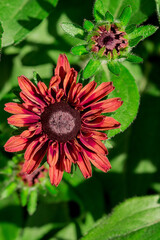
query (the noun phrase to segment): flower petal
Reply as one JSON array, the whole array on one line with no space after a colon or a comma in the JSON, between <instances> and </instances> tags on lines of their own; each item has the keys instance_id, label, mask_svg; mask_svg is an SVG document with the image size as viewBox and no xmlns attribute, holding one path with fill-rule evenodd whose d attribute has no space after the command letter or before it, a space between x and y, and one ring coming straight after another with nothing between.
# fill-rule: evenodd
<instances>
[{"instance_id":1,"label":"flower petal","mask_svg":"<svg viewBox=\"0 0 160 240\"><path fill-rule=\"evenodd\" d=\"M94 103L88 106L89 107L93 110L98 109L102 109L102 113L105 113L112 112L118 109L123 103L123 101L121 101L121 98L112 98L110 99L106 99L108 100L101 101L97 103Z\"/></svg>"},{"instance_id":2,"label":"flower petal","mask_svg":"<svg viewBox=\"0 0 160 240\"><path fill-rule=\"evenodd\" d=\"M25 95L32 101L38 105L43 106L43 107L47 105L46 104L45 101L44 101L42 96L40 95L38 90L37 88L29 79L22 75L23 76L18 77L18 79L19 85L24 95Z\"/></svg>"},{"instance_id":3,"label":"flower petal","mask_svg":"<svg viewBox=\"0 0 160 240\"><path fill-rule=\"evenodd\" d=\"M91 82L86 85L84 86L86 87L83 87L77 96L79 98L81 103L79 104L83 105L83 101L84 103L88 98L94 91L95 88L97 84L95 81L93 81Z\"/></svg>"},{"instance_id":4,"label":"flower petal","mask_svg":"<svg viewBox=\"0 0 160 240\"><path fill-rule=\"evenodd\" d=\"M80 136L80 140L84 146L94 152L100 153L104 155L108 154L108 152L105 146L100 140L91 138L92 137L88 138L83 138L83 136Z\"/></svg>"},{"instance_id":5,"label":"flower petal","mask_svg":"<svg viewBox=\"0 0 160 240\"><path fill-rule=\"evenodd\" d=\"M92 176L92 170L91 165L89 161L84 152L80 152L78 155L78 159L77 164L80 169L80 170L85 178L88 178Z\"/></svg>"},{"instance_id":6,"label":"flower petal","mask_svg":"<svg viewBox=\"0 0 160 240\"><path fill-rule=\"evenodd\" d=\"M53 142L54 141L50 141L50 142L47 155L47 161L49 165L50 166L54 166L57 162L59 158L59 145L57 141Z\"/></svg>"},{"instance_id":7,"label":"flower petal","mask_svg":"<svg viewBox=\"0 0 160 240\"><path fill-rule=\"evenodd\" d=\"M63 88L66 95L67 97L70 88L73 83L76 83L77 75L77 71L75 71L72 67L69 72L68 71L64 79L63 84Z\"/></svg>"},{"instance_id":8,"label":"flower petal","mask_svg":"<svg viewBox=\"0 0 160 240\"><path fill-rule=\"evenodd\" d=\"M56 75L60 76L62 81L63 81L65 77L67 72L70 71L70 65L67 58L65 54L60 54L58 59L56 68L55 69L55 75Z\"/></svg>"},{"instance_id":9,"label":"flower petal","mask_svg":"<svg viewBox=\"0 0 160 240\"><path fill-rule=\"evenodd\" d=\"M81 106L84 105L82 106L87 107L92 103L96 102L104 97L114 90L113 83L111 82L104 82L96 88L93 92L93 93L88 96L90 97L88 97L81 102L80 104Z\"/></svg>"},{"instance_id":10,"label":"flower petal","mask_svg":"<svg viewBox=\"0 0 160 240\"><path fill-rule=\"evenodd\" d=\"M48 146L48 139L44 137L43 136L43 141L42 139L41 141L42 137L35 140L30 144L26 150L24 157L25 158L25 162L23 166L23 172L27 172L29 174L31 173L38 167L46 153Z\"/></svg>"},{"instance_id":11,"label":"flower petal","mask_svg":"<svg viewBox=\"0 0 160 240\"><path fill-rule=\"evenodd\" d=\"M78 151L73 141L71 144L70 142L68 142L64 144L64 151L66 156L71 162L75 163L78 159Z\"/></svg>"},{"instance_id":12,"label":"flower petal","mask_svg":"<svg viewBox=\"0 0 160 240\"><path fill-rule=\"evenodd\" d=\"M58 91L60 82L61 82L61 78L57 75L55 76L53 76L50 81L49 85L49 89L51 89L51 88L55 90L56 91Z\"/></svg>"},{"instance_id":13,"label":"flower petal","mask_svg":"<svg viewBox=\"0 0 160 240\"><path fill-rule=\"evenodd\" d=\"M32 112L27 110L27 108L26 110L22 104L15 103L9 102L11 103L6 103L5 106L4 110L10 113L15 114L32 114Z\"/></svg>"},{"instance_id":14,"label":"flower petal","mask_svg":"<svg viewBox=\"0 0 160 240\"><path fill-rule=\"evenodd\" d=\"M41 118L37 115L31 114L15 114L17 115L13 115L7 119L9 124L19 127L29 126L30 125L39 121L40 119Z\"/></svg>"},{"instance_id":15,"label":"flower petal","mask_svg":"<svg viewBox=\"0 0 160 240\"><path fill-rule=\"evenodd\" d=\"M28 144L29 144L29 140L27 139L25 139L20 136L12 136L6 143L4 146L5 150L5 151L10 152L16 152L21 151L27 148Z\"/></svg>"},{"instance_id":16,"label":"flower petal","mask_svg":"<svg viewBox=\"0 0 160 240\"><path fill-rule=\"evenodd\" d=\"M87 151L85 151L92 164L96 167L104 172L110 171L108 170L111 169L111 165L107 157L103 155L100 154Z\"/></svg>"},{"instance_id":17,"label":"flower petal","mask_svg":"<svg viewBox=\"0 0 160 240\"><path fill-rule=\"evenodd\" d=\"M60 161L58 161L56 165L53 165L49 167L49 172L50 180L51 184L56 186L57 187L61 181L62 179L64 170L63 169L63 163Z\"/></svg>"},{"instance_id":18,"label":"flower petal","mask_svg":"<svg viewBox=\"0 0 160 240\"><path fill-rule=\"evenodd\" d=\"M63 162L63 164L65 172L70 173L71 171L71 167L72 163L69 159L65 158Z\"/></svg>"},{"instance_id":19,"label":"flower petal","mask_svg":"<svg viewBox=\"0 0 160 240\"><path fill-rule=\"evenodd\" d=\"M84 126L88 128L90 128L94 130L98 130L102 131L118 128L122 125L121 124L113 118L111 117L104 117L104 115L102 119L102 117L97 117L99 118L95 119L94 120L89 122L88 120L88 122L84 121L86 122L83 121Z\"/></svg>"}]
</instances>

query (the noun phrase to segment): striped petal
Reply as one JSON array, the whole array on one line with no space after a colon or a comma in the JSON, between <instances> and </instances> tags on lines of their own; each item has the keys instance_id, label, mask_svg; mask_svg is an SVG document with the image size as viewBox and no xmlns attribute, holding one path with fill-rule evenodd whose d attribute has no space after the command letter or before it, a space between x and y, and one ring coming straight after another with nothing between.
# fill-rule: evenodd
<instances>
[{"instance_id":1,"label":"striped petal","mask_svg":"<svg viewBox=\"0 0 160 240\"><path fill-rule=\"evenodd\" d=\"M49 167L49 175L51 184L56 186L57 187L61 181L62 179L64 170L63 169L63 163L60 162L62 161L58 161L57 164Z\"/></svg>"},{"instance_id":2,"label":"striped petal","mask_svg":"<svg viewBox=\"0 0 160 240\"><path fill-rule=\"evenodd\" d=\"M50 142L47 155L47 161L49 165L50 166L54 166L57 162L59 158L59 145L57 141L53 142L54 141L50 141Z\"/></svg>"},{"instance_id":3,"label":"striped petal","mask_svg":"<svg viewBox=\"0 0 160 240\"><path fill-rule=\"evenodd\" d=\"M29 174L31 173L38 167L45 155L48 147L48 139L44 137L42 141L41 138L39 138L33 141L32 142L27 148L24 156L25 160L25 162L23 166L23 172L27 172Z\"/></svg>"},{"instance_id":4,"label":"striped petal","mask_svg":"<svg viewBox=\"0 0 160 240\"><path fill-rule=\"evenodd\" d=\"M95 119L94 120L89 122L88 120L88 122L84 121L86 122L83 121L84 126L88 128L90 128L94 130L98 130L102 131L118 128L122 125L121 124L113 118L111 117L106 117L102 116L104 117L97 117L99 118Z\"/></svg>"},{"instance_id":5,"label":"striped petal","mask_svg":"<svg viewBox=\"0 0 160 240\"><path fill-rule=\"evenodd\" d=\"M28 109L24 109L26 108L21 104L15 103L10 102L12 103L6 103L5 106L4 110L10 113L15 114L32 114L32 112L27 110Z\"/></svg>"},{"instance_id":6,"label":"striped petal","mask_svg":"<svg viewBox=\"0 0 160 240\"><path fill-rule=\"evenodd\" d=\"M100 140L91 138L83 138L83 136L81 136L80 139L81 143L87 148L94 152L96 152L104 155L108 154L108 152L105 146Z\"/></svg>"},{"instance_id":7,"label":"striped petal","mask_svg":"<svg viewBox=\"0 0 160 240\"><path fill-rule=\"evenodd\" d=\"M5 151L10 152L16 152L21 151L27 148L28 144L29 144L29 140L27 139L25 139L20 136L12 136L6 143L4 146L5 150Z\"/></svg>"},{"instance_id":8,"label":"striped petal","mask_svg":"<svg viewBox=\"0 0 160 240\"><path fill-rule=\"evenodd\" d=\"M99 169L104 172L110 171L108 170L111 169L111 165L107 157L103 155L100 155L100 154L87 151L85 151L92 164Z\"/></svg>"},{"instance_id":9,"label":"striped petal","mask_svg":"<svg viewBox=\"0 0 160 240\"><path fill-rule=\"evenodd\" d=\"M29 126L34 123L38 122L40 119L41 118L37 115L31 114L15 114L17 115L13 115L7 119L9 124L19 127L22 127Z\"/></svg>"},{"instance_id":10,"label":"striped petal","mask_svg":"<svg viewBox=\"0 0 160 240\"><path fill-rule=\"evenodd\" d=\"M89 108L93 110L98 109L102 109L102 113L105 113L112 112L118 109L123 103L123 101L121 101L121 98L112 98L110 99L106 99L108 100L101 101L97 103L94 103L88 106L89 107L91 107Z\"/></svg>"},{"instance_id":11,"label":"striped petal","mask_svg":"<svg viewBox=\"0 0 160 240\"><path fill-rule=\"evenodd\" d=\"M81 101L80 105L84 105L82 106L87 107L92 103L96 102L104 97L114 90L113 83L111 82L104 82L96 88L93 92L92 94L91 94L86 98L82 101Z\"/></svg>"},{"instance_id":12,"label":"striped petal","mask_svg":"<svg viewBox=\"0 0 160 240\"><path fill-rule=\"evenodd\" d=\"M47 105L46 104L42 97L39 93L38 89L37 88L29 79L22 75L23 76L18 77L18 79L19 85L24 95L28 97L29 99L38 105L43 106L43 107Z\"/></svg>"},{"instance_id":13,"label":"striped petal","mask_svg":"<svg viewBox=\"0 0 160 240\"><path fill-rule=\"evenodd\" d=\"M95 88L97 84L95 81L93 81L89 83L84 87L83 87L77 96L80 100L81 104L82 106L83 104L83 103L87 98L88 100L88 96L89 96L93 93Z\"/></svg>"},{"instance_id":14,"label":"striped petal","mask_svg":"<svg viewBox=\"0 0 160 240\"><path fill-rule=\"evenodd\" d=\"M75 163L78 159L78 151L73 141L71 144L70 142L68 142L64 144L64 151L66 156L71 162Z\"/></svg>"},{"instance_id":15,"label":"striped petal","mask_svg":"<svg viewBox=\"0 0 160 240\"><path fill-rule=\"evenodd\" d=\"M66 75L66 73L70 71L70 65L67 58L65 54L60 54L58 59L56 68L55 69L55 75L56 75L60 76L62 81L63 81Z\"/></svg>"},{"instance_id":16,"label":"striped petal","mask_svg":"<svg viewBox=\"0 0 160 240\"><path fill-rule=\"evenodd\" d=\"M73 83L76 83L77 75L77 71L75 71L72 67L69 72L68 71L63 82L63 88L66 95L67 97L70 88Z\"/></svg>"},{"instance_id":17,"label":"striped petal","mask_svg":"<svg viewBox=\"0 0 160 240\"><path fill-rule=\"evenodd\" d=\"M87 157L84 152L80 152L78 155L78 159L77 164L80 170L85 178L88 178L92 176L92 170L91 165Z\"/></svg>"},{"instance_id":18,"label":"striped petal","mask_svg":"<svg viewBox=\"0 0 160 240\"><path fill-rule=\"evenodd\" d=\"M65 158L63 162L64 170L65 172L70 173L71 171L71 167L72 163L69 159Z\"/></svg>"},{"instance_id":19,"label":"striped petal","mask_svg":"<svg viewBox=\"0 0 160 240\"><path fill-rule=\"evenodd\" d=\"M58 91L60 82L61 82L61 78L57 75L55 76L53 76L50 81L49 85L49 89L51 89L51 88L55 90L56 91Z\"/></svg>"}]
</instances>

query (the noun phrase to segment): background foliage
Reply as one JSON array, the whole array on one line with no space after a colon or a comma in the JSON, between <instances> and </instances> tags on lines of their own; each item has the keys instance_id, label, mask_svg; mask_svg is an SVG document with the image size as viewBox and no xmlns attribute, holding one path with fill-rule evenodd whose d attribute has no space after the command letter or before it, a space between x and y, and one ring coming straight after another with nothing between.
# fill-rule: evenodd
<instances>
[{"instance_id":1,"label":"background foliage","mask_svg":"<svg viewBox=\"0 0 160 240\"><path fill-rule=\"evenodd\" d=\"M72 66L78 71L84 67L89 59L85 56L74 56L70 51L72 47L80 43L80 41L66 35L61 27L62 22L71 22L82 26L84 19L93 20L93 6L94 0L70 1L47 0L45 1L37 0L12 0L0 1L0 46L3 32L0 68L0 105L0 139L1 143L0 160L1 173L0 178L1 197L0 202L0 240L7 240L75 240L81 238L87 240L95 239L130 240L142 239L147 240L158 240L160 235L160 202L159 198L160 184L159 124L160 120L160 84L159 80L160 72L159 64L160 60L160 34L159 30L152 36L142 42L134 49L134 53L144 59L143 63L139 65L127 62L121 65L121 75L116 76L109 72L106 66L102 65L94 78L98 84L104 81L112 81L117 89L108 97L121 97L124 102L123 106L114 114L114 118L122 123L121 129L109 131L108 136L112 139L105 143L109 149L109 158L113 169L108 173L103 173L94 168L92 179L85 180L78 169L71 175L65 174L63 180L58 188L54 187L46 180L37 188L32 187L27 207L25 203L25 192L21 199L20 185L12 178L8 177L9 172L4 173L6 168L12 170L12 162L17 162L20 156L4 152L3 146L13 131L8 125L6 119L10 115L3 110L4 104L14 98L12 90L17 88L17 76L24 74L32 80L34 71L38 72L42 79L48 83L52 75L59 53L66 53ZM132 14L129 24L152 24L158 27L160 4L158 0L113 0L103 0L105 11L109 10L117 18L124 7L131 4ZM141 96L139 106L139 92ZM83 85L88 81L84 80Z\"/></svg>"}]
</instances>

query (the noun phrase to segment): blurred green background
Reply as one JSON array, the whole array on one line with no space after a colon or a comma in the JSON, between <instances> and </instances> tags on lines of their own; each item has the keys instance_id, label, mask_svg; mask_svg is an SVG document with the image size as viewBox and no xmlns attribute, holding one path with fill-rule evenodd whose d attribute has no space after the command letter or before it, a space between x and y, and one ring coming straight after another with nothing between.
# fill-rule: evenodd
<instances>
[{"instance_id":1,"label":"blurred green background","mask_svg":"<svg viewBox=\"0 0 160 240\"><path fill-rule=\"evenodd\" d=\"M139 65L128 63L123 64L133 76L138 86L141 97L140 104L137 117L129 128L122 133L118 134L107 143L109 150L109 157L112 167L111 171L106 174L94 168L92 178L85 180L78 168L72 175L64 174L64 177L58 188L49 186L47 191L40 189L38 195L37 210L33 215L29 215L26 207L22 207L20 203L19 190L8 197L0 199L0 240L12 240L16 239L26 240L30 239L35 240L74 240L79 239L85 235L94 225L97 221L106 215L111 213L114 207L125 200L132 197L159 194L160 188L160 156L159 152L160 136L160 33L159 29L155 34L142 42L134 49L134 53L140 56L144 59L143 63ZM65 34L61 27L61 22L73 22L82 25L84 19L93 20L92 12L94 1L90 0L75 1L71 0L66 1L62 0L57 3L56 1L36 1L41 11L34 6L30 11L30 4L35 1L24 1L26 8L22 8L21 3L17 2L15 16L11 16L14 10L8 5L9 12L6 11L5 5L10 4L12 1L3 1L6 3L0 3L0 21L4 22L4 41L2 37L3 48L1 52L0 73L0 102L1 106L0 111L0 139L1 143L0 160L0 166L3 170L15 154L4 152L3 146L13 131L7 124L8 113L4 112L4 104L13 98L12 88L17 86L17 76L24 75L31 79L33 78L33 71L37 71L43 80L48 83L51 77L59 55L61 53L66 53L70 63L77 71L84 67L88 59L85 57L73 56L70 52L71 47L77 44L76 40ZM130 23L141 23L159 25L156 10L157 2L140 0L133 1L125 1L117 0L112 3L109 1L104 1L110 11L116 16L124 6L131 4L133 8L133 16ZM0 186L3 191L10 180L5 174L0 174ZM105 239L160 239L158 232L153 238L134 238L134 236L118 238L115 233L115 237ZM19 35L14 33L14 26L18 29L14 22L20 25ZM37 18L33 18L35 10ZM84 239L98 239L93 237ZM11 18L5 23L7 17ZM160 211L159 217L158 224L160 221ZM10 36L14 36L12 41ZM8 33L10 28L11 34Z\"/></svg>"}]
</instances>

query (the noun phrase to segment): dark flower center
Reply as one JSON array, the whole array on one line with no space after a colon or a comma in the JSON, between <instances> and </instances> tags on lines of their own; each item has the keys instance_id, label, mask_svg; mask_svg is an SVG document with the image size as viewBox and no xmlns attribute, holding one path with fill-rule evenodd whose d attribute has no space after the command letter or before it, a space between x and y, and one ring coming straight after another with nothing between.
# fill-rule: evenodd
<instances>
[{"instance_id":1,"label":"dark flower center","mask_svg":"<svg viewBox=\"0 0 160 240\"><path fill-rule=\"evenodd\" d=\"M80 115L79 111L76 110L71 107L68 103L64 102L60 102L52 104L50 106L46 107L44 111L41 116L42 130L48 135L49 139L57 140L57 141L61 142L65 142L75 138L80 129L81 123Z\"/></svg>"},{"instance_id":2,"label":"dark flower center","mask_svg":"<svg viewBox=\"0 0 160 240\"><path fill-rule=\"evenodd\" d=\"M119 55L120 51L128 46L128 40L124 38L125 32L119 31L118 27L115 26L117 25L112 24L109 30L106 29L106 26L102 25L101 27L100 25L97 31L98 33L99 34L92 37L92 41L95 43L92 46L92 50L93 52L97 52L102 48L104 48L104 52L103 55L108 55L108 53L114 54L113 53L114 48Z\"/></svg>"}]
</instances>

